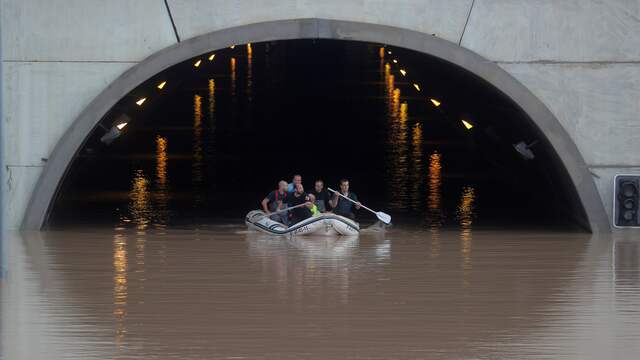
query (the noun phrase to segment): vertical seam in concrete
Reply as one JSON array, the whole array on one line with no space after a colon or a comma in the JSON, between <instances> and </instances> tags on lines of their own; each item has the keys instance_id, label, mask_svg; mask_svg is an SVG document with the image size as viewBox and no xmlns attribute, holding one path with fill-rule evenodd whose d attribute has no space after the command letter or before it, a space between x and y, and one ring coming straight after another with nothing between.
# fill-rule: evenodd
<instances>
[{"instance_id":1,"label":"vertical seam in concrete","mask_svg":"<svg viewBox=\"0 0 640 360\"><path fill-rule=\"evenodd\" d=\"M180 38L171 12L170 7L168 3L168 0L164 0L164 2L167 12L175 34L177 42L180 43Z\"/></svg>"},{"instance_id":2,"label":"vertical seam in concrete","mask_svg":"<svg viewBox=\"0 0 640 360\"><path fill-rule=\"evenodd\" d=\"M468 22L472 12L475 2L475 0L472 0L472 3L468 12L466 20L464 25L463 30L460 37L458 44L460 47L464 36Z\"/></svg>"},{"instance_id":3,"label":"vertical seam in concrete","mask_svg":"<svg viewBox=\"0 0 640 360\"><path fill-rule=\"evenodd\" d=\"M1 24L0 27L0 268L2 272L0 275L4 275L4 267L5 265L3 261L4 257L4 241L5 215L7 212L5 208L5 203L7 195L5 191L6 188L4 184L5 178L4 141L5 136L4 125L5 118L3 106L3 87L5 82L3 74L3 66L2 39L3 33ZM0 7L0 19L2 15L2 10Z\"/></svg>"}]
</instances>

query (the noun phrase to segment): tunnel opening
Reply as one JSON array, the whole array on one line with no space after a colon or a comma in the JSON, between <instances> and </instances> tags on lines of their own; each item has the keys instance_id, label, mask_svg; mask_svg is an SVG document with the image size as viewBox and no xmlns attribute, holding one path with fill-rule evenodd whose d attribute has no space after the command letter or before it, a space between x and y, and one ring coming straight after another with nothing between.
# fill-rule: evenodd
<instances>
[{"instance_id":1,"label":"tunnel opening","mask_svg":"<svg viewBox=\"0 0 640 360\"><path fill-rule=\"evenodd\" d=\"M75 156L49 210L47 224L51 227L87 224L137 228L194 225L242 220L281 179L289 181L294 174L302 174L304 188L311 189L315 179L323 179L326 185L335 188L339 179L349 178L352 189L368 207L385 210L394 216L394 222L433 227L479 226L490 227L586 227L587 218L571 179L546 137L520 107L500 91L468 71L430 55L397 47L365 42L315 39L273 41L238 45L195 56L153 76L121 99L99 122ZM375 218L361 210L357 217L367 223Z\"/></svg>"}]
</instances>

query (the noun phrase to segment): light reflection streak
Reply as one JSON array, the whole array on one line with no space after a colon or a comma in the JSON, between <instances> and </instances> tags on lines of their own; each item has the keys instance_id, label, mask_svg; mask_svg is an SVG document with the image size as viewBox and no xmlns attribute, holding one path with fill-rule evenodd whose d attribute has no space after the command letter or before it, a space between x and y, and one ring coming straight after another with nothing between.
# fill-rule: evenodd
<instances>
[{"instance_id":1,"label":"light reflection streak","mask_svg":"<svg viewBox=\"0 0 640 360\"><path fill-rule=\"evenodd\" d=\"M418 122L413 125L411 133L411 145L412 143L411 159L412 173L410 197L411 195L411 208L414 210L419 210L421 206L421 186L424 182L423 163L423 145L422 124Z\"/></svg>"},{"instance_id":2,"label":"light reflection streak","mask_svg":"<svg viewBox=\"0 0 640 360\"><path fill-rule=\"evenodd\" d=\"M427 215L426 221L430 228L439 228L443 225L444 219L441 202L442 172L442 157L440 153L434 152L429 156L428 181L428 194L427 198L428 202Z\"/></svg>"},{"instance_id":3,"label":"light reflection streak","mask_svg":"<svg viewBox=\"0 0 640 360\"><path fill-rule=\"evenodd\" d=\"M464 285L468 286L468 275L472 268L471 254L472 246L472 228L474 213L475 189L469 185L463 188L456 214L461 227L461 232L460 236L461 242L461 253L463 261L462 266L464 278Z\"/></svg>"},{"instance_id":4,"label":"light reflection streak","mask_svg":"<svg viewBox=\"0 0 640 360\"><path fill-rule=\"evenodd\" d=\"M168 207L169 193L167 174L167 162L168 158L167 153L167 139L158 135L156 139L156 194L155 198L157 211L156 214L158 217L154 225L158 227L164 227L168 220L169 206Z\"/></svg>"},{"instance_id":5,"label":"light reflection streak","mask_svg":"<svg viewBox=\"0 0 640 360\"><path fill-rule=\"evenodd\" d=\"M114 300L113 298L114 307L113 314L117 324L115 335L115 342L118 344L122 343L127 332L125 321L127 313L128 288L127 277L127 238L125 234L119 233L114 235L113 244L113 267L114 275L113 279L114 285Z\"/></svg>"},{"instance_id":6,"label":"light reflection streak","mask_svg":"<svg viewBox=\"0 0 640 360\"><path fill-rule=\"evenodd\" d=\"M252 103L252 89L253 85L252 72L252 48L251 43L247 44L247 88L246 90L247 94L247 98L249 105Z\"/></svg>"},{"instance_id":7,"label":"light reflection streak","mask_svg":"<svg viewBox=\"0 0 640 360\"><path fill-rule=\"evenodd\" d=\"M197 206L201 205L202 201L201 187L203 180L203 159L202 136L202 99L197 93L194 97L194 124L193 129L194 133L193 150L192 177L193 190L195 205Z\"/></svg>"},{"instance_id":8,"label":"light reflection streak","mask_svg":"<svg viewBox=\"0 0 640 360\"><path fill-rule=\"evenodd\" d=\"M408 127L407 123L408 119L408 104L400 102L401 90L395 87L395 79L390 70L390 66L387 62L384 66L385 100L387 107L388 134L387 143L387 161L388 191L389 204L392 209L402 209L406 208L407 194L408 189L406 185L408 170L408 150L407 137Z\"/></svg>"},{"instance_id":9,"label":"light reflection streak","mask_svg":"<svg viewBox=\"0 0 640 360\"><path fill-rule=\"evenodd\" d=\"M215 97L215 80L213 79L209 79L208 84L208 112L210 127L212 132L214 131L215 127L215 120L214 116L215 112L215 104L216 106Z\"/></svg>"},{"instance_id":10,"label":"light reflection streak","mask_svg":"<svg viewBox=\"0 0 640 360\"><path fill-rule=\"evenodd\" d=\"M232 98L236 99L235 98L236 94L236 81L237 77L236 68L236 60L233 56L230 60L230 66L231 86L231 92Z\"/></svg>"},{"instance_id":11,"label":"light reflection streak","mask_svg":"<svg viewBox=\"0 0 640 360\"><path fill-rule=\"evenodd\" d=\"M212 164L211 166L215 167L216 153L216 147L215 149L216 141L215 135L216 129L216 118L215 114L216 108L216 84L214 79L209 79L208 86L208 108L209 124L208 135L206 138L206 156L208 160L207 163ZM213 186L215 182L213 178L208 178L208 182ZM210 177L215 177L215 172L210 172L206 174Z\"/></svg>"},{"instance_id":12,"label":"light reflection streak","mask_svg":"<svg viewBox=\"0 0 640 360\"><path fill-rule=\"evenodd\" d=\"M130 201L129 208L132 219L138 230L142 230L146 229L151 221L151 216L153 212L151 204L151 199L150 192L148 188L149 182L140 168L135 173L132 183L132 189L129 194L129 199Z\"/></svg>"},{"instance_id":13,"label":"light reflection streak","mask_svg":"<svg viewBox=\"0 0 640 360\"><path fill-rule=\"evenodd\" d=\"M427 217L426 221L431 235L431 257L435 258L439 256L441 247L440 238L440 229L443 224L443 215L441 207L442 166L441 163L441 154L434 152L429 156L428 177L428 198Z\"/></svg>"}]
</instances>

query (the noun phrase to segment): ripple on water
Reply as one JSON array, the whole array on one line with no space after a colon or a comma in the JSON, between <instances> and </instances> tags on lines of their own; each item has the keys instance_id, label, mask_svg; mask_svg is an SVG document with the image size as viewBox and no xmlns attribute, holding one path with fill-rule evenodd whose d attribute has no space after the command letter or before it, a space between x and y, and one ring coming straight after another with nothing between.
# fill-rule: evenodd
<instances>
[{"instance_id":1,"label":"ripple on water","mask_svg":"<svg viewBox=\"0 0 640 360\"><path fill-rule=\"evenodd\" d=\"M520 358L547 357L572 359L635 358L640 350L640 242L630 238L568 233L510 231L424 230L395 227L385 232L364 233L358 238L278 238L246 231L243 226L233 225L191 230L107 230L83 229L10 235L5 243L6 275L2 283L2 354L4 359L203 358L337 358Z\"/></svg>"}]
</instances>

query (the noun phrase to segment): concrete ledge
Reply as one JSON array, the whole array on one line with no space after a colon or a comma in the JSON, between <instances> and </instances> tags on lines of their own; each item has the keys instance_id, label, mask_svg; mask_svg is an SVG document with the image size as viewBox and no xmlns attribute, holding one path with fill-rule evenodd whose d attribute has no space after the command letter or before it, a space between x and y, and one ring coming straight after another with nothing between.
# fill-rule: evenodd
<instances>
[{"instance_id":1,"label":"concrete ledge","mask_svg":"<svg viewBox=\"0 0 640 360\"><path fill-rule=\"evenodd\" d=\"M145 80L169 67L199 54L241 43L291 39L316 38L378 42L422 52L442 59L460 67L485 80L508 96L525 111L547 139L566 168L587 215L591 231L610 231L608 219L592 177L574 142L548 108L524 86L496 64L451 42L427 34L405 29L368 23L319 19L296 19L252 24L217 31L187 40L156 53L124 73L91 102L75 121L55 147L36 186L22 223L23 229L40 229L45 222L50 205L63 178L74 156L97 123L117 101Z\"/></svg>"}]
</instances>

